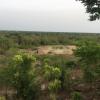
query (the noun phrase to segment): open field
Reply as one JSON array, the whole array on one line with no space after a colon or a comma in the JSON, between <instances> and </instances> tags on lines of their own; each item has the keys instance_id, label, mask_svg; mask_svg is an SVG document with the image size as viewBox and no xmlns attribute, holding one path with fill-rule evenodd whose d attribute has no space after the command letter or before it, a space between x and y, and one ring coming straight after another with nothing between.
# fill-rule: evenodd
<instances>
[{"instance_id":1,"label":"open field","mask_svg":"<svg viewBox=\"0 0 100 100\"><path fill-rule=\"evenodd\" d=\"M37 52L37 54L41 55L46 54L57 54L68 55L72 55L73 54L73 50L77 49L76 48L76 46L72 45L66 45L68 46L62 45L54 45L52 46L42 46L38 47Z\"/></svg>"},{"instance_id":2,"label":"open field","mask_svg":"<svg viewBox=\"0 0 100 100\"><path fill-rule=\"evenodd\" d=\"M47 54L52 55L73 55L73 51L77 48L76 47L75 45L48 45L46 46L40 46L35 48L37 49L33 50L29 49L31 50L28 49L20 49L19 52L24 52L38 55L49 55Z\"/></svg>"}]
</instances>

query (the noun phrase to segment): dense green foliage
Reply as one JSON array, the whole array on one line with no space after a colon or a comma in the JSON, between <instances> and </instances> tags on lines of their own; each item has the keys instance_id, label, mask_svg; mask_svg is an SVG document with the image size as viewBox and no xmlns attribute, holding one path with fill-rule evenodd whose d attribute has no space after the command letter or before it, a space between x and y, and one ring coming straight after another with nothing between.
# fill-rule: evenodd
<instances>
[{"instance_id":1,"label":"dense green foliage","mask_svg":"<svg viewBox=\"0 0 100 100\"><path fill-rule=\"evenodd\" d=\"M90 13L90 20L93 21L97 19L100 19L100 1L98 0L78 0L76 1L81 1L81 3L83 3L86 8L86 12L89 13Z\"/></svg>"}]
</instances>

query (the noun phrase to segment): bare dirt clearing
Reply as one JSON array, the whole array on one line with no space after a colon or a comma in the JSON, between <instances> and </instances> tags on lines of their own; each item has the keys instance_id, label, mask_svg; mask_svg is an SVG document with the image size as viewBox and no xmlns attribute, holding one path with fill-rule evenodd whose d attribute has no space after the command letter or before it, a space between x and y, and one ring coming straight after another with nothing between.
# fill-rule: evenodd
<instances>
[{"instance_id":1,"label":"bare dirt clearing","mask_svg":"<svg viewBox=\"0 0 100 100\"><path fill-rule=\"evenodd\" d=\"M50 46L52 45L48 46L41 46L37 48L37 54L41 55L50 54L59 54L72 55L73 54L73 50L77 49L76 48L76 46L74 45L66 45L68 46L62 45L56 45Z\"/></svg>"},{"instance_id":2,"label":"bare dirt clearing","mask_svg":"<svg viewBox=\"0 0 100 100\"><path fill-rule=\"evenodd\" d=\"M45 46L40 46L35 48L35 50L27 49L20 49L19 53L20 52L24 52L34 54L41 55L45 55L49 54L52 55L73 55L73 50L77 49L76 48L76 46L74 45L49 45Z\"/></svg>"}]
</instances>

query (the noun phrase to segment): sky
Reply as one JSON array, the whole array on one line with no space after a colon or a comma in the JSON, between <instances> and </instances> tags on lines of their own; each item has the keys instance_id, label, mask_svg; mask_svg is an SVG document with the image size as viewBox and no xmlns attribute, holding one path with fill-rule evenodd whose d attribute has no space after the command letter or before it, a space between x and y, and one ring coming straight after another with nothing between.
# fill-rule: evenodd
<instances>
[{"instance_id":1,"label":"sky","mask_svg":"<svg viewBox=\"0 0 100 100\"><path fill-rule=\"evenodd\" d=\"M80 2L76 2L76 0L0 0L0 30L6 30L31 31L43 31L60 32L85 32L100 33L100 20L98 21L91 22L88 20L89 16L90 15L86 13L85 8Z\"/></svg>"}]
</instances>

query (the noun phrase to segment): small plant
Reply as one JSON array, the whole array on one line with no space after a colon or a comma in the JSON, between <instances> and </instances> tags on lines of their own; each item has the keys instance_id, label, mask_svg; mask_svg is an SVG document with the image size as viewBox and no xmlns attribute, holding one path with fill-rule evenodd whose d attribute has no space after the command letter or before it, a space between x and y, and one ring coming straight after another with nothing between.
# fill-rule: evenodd
<instances>
[{"instance_id":1,"label":"small plant","mask_svg":"<svg viewBox=\"0 0 100 100\"><path fill-rule=\"evenodd\" d=\"M82 95L78 92L73 92L72 95L72 99L70 100L83 100L83 99Z\"/></svg>"},{"instance_id":2,"label":"small plant","mask_svg":"<svg viewBox=\"0 0 100 100\"><path fill-rule=\"evenodd\" d=\"M48 88L50 92L54 92L54 93L58 91L61 87L61 81L56 79L55 80L49 83Z\"/></svg>"},{"instance_id":3,"label":"small plant","mask_svg":"<svg viewBox=\"0 0 100 100\"><path fill-rule=\"evenodd\" d=\"M60 78L62 73L60 68L52 66L51 66L46 63L44 67L44 77L48 82L48 87L47 85L49 92L50 100L56 100L57 94L58 90L59 91L61 87L61 82Z\"/></svg>"},{"instance_id":4,"label":"small plant","mask_svg":"<svg viewBox=\"0 0 100 100\"><path fill-rule=\"evenodd\" d=\"M49 82L48 87L49 93L50 91L50 96L51 100L58 100L56 99L57 97L57 93L58 91L61 87L61 81L56 79L53 81Z\"/></svg>"},{"instance_id":5,"label":"small plant","mask_svg":"<svg viewBox=\"0 0 100 100\"><path fill-rule=\"evenodd\" d=\"M45 64L45 73L44 74L46 79L49 80L59 79L61 75L61 71L60 68L56 67L50 66L47 64Z\"/></svg>"}]
</instances>

